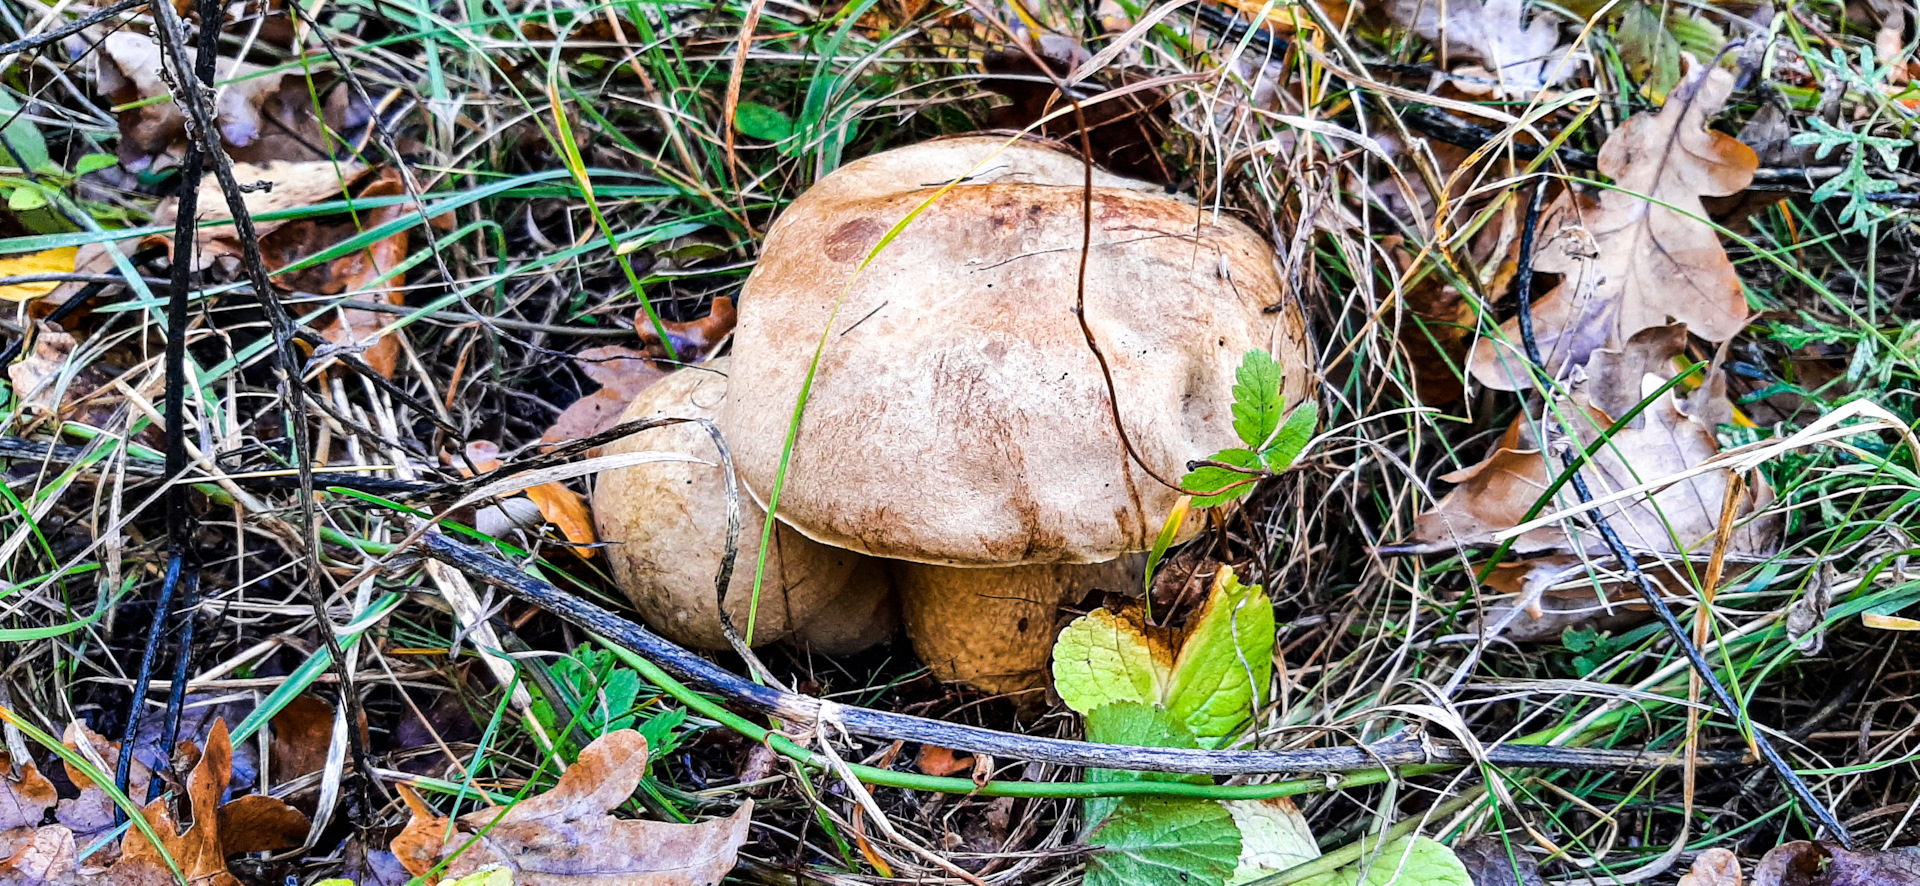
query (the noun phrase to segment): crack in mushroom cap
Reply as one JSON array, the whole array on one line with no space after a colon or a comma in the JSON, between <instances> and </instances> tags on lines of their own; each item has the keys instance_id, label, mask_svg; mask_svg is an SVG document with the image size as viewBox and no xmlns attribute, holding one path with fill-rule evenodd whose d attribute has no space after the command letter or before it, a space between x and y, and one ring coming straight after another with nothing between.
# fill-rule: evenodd
<instances>
[{"instance_id":1,"label":"crack in mushroom cap","mask_svg":"<svg viewBox=\"0 0 1920 886\"><path fill-rule=\"evenodd\" d=\"M773 489L791 416L822 331L844 291L804 413L779 509L780 520L821 543L885 557L954 566L1100 562L1149 547L1181 493L1154 479L1126 454L1114 425L1106 381L1074 315L1083 239L1083 165L1071 156L1027 143L1001 149L1002 137L937 140L848 163L804 194L776 221L742 294L732 370L748 393L730 398L723 412L743 480L762 492ZM1298 403L1312 391L1303 321L1296 305L1283 296L1271 248L1250 228L1139 183L1097 172L1085 288L1085 317L1111 369L1121 417L1140 460L1176 483L1190 461L1239 444L1231 426L1231 386L1245 351L1267 348L1287 370L1287 402ZM973 177L935 199L855 273L882 238L948 181L979 166Z\"/></svg>"}]
</instances>

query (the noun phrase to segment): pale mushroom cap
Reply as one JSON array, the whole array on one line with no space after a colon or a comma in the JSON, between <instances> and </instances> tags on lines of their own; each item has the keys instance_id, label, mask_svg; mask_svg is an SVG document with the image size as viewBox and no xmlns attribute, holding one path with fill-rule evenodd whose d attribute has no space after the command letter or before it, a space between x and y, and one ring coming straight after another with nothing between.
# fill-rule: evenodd
<instances>
[{"instance_id":1,"label":"pale mushroom cap","mask_svg":"<svg viewBox=\"0 0 1920 886\"><path fill-rule=\"evenodd\" d=\"M1122 592L1138 590L1144 577L1144 556L1133 555L1098 564L1031 565L1002 568L956 568L898 561L889 564L915 651L936 677L946 681L964 681L992 693L1012 692L1044 683L1062 602L1076 602L1095 589Z\"/></svg>"},{"instance_id":2,"label":"pale mushroom cap","mask_svg":"<svg viewBox=\"0 0 1920 886\"><path fill-rule=\"evenodd\" d=\"M607 549L616 580L647 624L666 637L687 646L714 649L728 648L719 622L714 582L725 552L727 495L718 452L703 425L684 423L645 430L606 446L608 455L647 450L684 453L712 462L713 466L681 462L650 463L603 472L596 481L593 500L596 528ZM856 651L888 637L899 623L884 567L858 553L822 546L781 525L776 527L752 637L754 646L786 638L830 654ZM675 372L648 388L627 407L620 421L667 417L714 419L728 394L727 359L723 358ZM745 634L764 511L743 488L740 495L742 526L726 607L736 629Z\"/></svg>"},{"instance_id":3,"label":"pale mushroom cap","mask_svg":"<svg viewBox=\"0 0 1920 886\"><path fill-rule=\"evenodd\" d=\"M760 491L773 488L793 411L820 337L844 292L806 407L779 508L780 518L817 541L878 556L955 566L1099 562L1149 547L1181 493L1151 476L1123 451L1101 370L1075 315L1083 236L1083 166L1071 156L1019 144L986 162L981 179L951 189L919 214L855 278L855 270L888 230L934 195L941 184L992 154L1005 139L969 138L927 143L866 158L835 172L797 200L772 227L760 262L743 289L733 369L752 394L731 399L724 414L742 477ZM1092 248L1085 267L1085 318L1110 368L1122 418L1136 454L1162 478L1177 484L1191 461L1237 445L1230 409L1235 372L1247 350L1269 349L1288 370L1287 399L1296 404L1311 391L1302 319L1282 291L1270 247L1241 223L1157 193L1149 186L1100 173L1092 193Z\"/></svg>"}]
</instances>

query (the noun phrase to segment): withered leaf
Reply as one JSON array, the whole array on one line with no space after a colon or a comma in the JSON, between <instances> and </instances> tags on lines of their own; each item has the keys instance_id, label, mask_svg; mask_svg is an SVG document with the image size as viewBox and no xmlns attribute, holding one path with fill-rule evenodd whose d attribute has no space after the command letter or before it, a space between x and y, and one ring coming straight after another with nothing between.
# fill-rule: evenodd
<instances>
[{"instance_id":1,"label":"withered leaf","mask_svg":"<svg viewBox=\"0 0 1920 886\"><path fill-rule=\"evenodd\" d=\"M1737 855L1727 848L1714 847L1703 852L1695 858L1689 872L1681 877L1677 886L1742 886L1742 871Z\"/></svg>"},{"instance_id":2,"label":"withered leaf","mask_svg":"<svg viewBox=\"0 0 1920 886\"><path fill-rule=\"evenodd\" d=\"M1774 848L1763 857L1753 873L1752 886L1920 886L1920 846L1883 851L1852 851L1836 845L1804 841L1797 841Z\"/></svg>"},{"instance_id":3,"label":"withered leaf","mask_svg":"<svg viewBox=\"0 0 1920 886\"><path fill-rule=\"evenodd\" d=\"M1435 552L1491 545L1496 532L1518 525L1563 467L1559 458L1542 451L1532 416L1523 416L1509 428L1488 460L1441 478L1459 485L1416 521L1413 537L1420 551ZM1700 414L1713 408L1719 389L1711 384L1685 401L1669 390L1645 408L1640 426L1621 428L1582 470L1595 496L1685 471L1718 454L1713 425ZM1624 543L1637 552L1703 555L1711 550L1732 480L1724 471L1695 476L1647 497L1629 499L1601 509ZM1760 555L1771 551L1778 541L1779 521L1773 516L1754 517L1772 500L1771 489L1757 476L1742 490L1729 552ZM1575 539L1562 526L1552 525L1534 529L1513 540L1515 553L1572 552L1605 553L1606 547L1596 532L1582 530ZM1561 406L1582 446L1592 446L1613 422L1609 415L1578 398ZM1570 485L1562 486L1548 512L1578 504ZM1649 375L1648 387L1658 387L1660 377Z\"/></svg>"},{"instance_id":4,"label":"withered leaf","mask_svg":"<svg viewBox=\"0 0 1920 886\"><path fill-rule=\"evenodd\" d=\"M122 29L106 34L100 43L99 84L116 105L127 105L144 100L158 99L120 113L121 142L120 155L123 165L134 171L165 168L175 162L186 137L185 119L161 75L163 61L160 45L147 34ZM231 146L245 147L261 135L260 103L280 89L285 73L265 73L268 69L242 61L222 58L217 68L219 82L225 84L217 93L214 118L224 140Z\"/></svg>"},{"instance_id":5,"label":"withered leaf","mask_svg":"<svg viewBox=\"0 0 1920 886\"><path fill-rule=\"evenodd\" d=\"M1560 40L1560 17L1539 9L1527 20L1523 0L1392 0L1387 7L1391 18L1444 49L1446 55L1477 60L1481 65L1455 67L1456 85L1481 94L1494 93L1511 96L1529 95L1561 81L1575 71Z\"/></svg>"},{"instance_id":6,"label":"withered leaf","mask_svg":"<svg viewBox=\"0 0 1920 886\"><path fill-rule=\"evenodd\" d=\"M274 782L284 782L324 769L332 740L336 713L333 705L315 696L303 694L295 698L272 717L269 761Z\"/></svg>"},{"instance_id":7,"label":"withered leaf","mask_svg":"<svg viewBox=\"0 0 1920 886\"><path fill-rule=\"evenodd\" d=\"M339 258L323 266L329 279L311 291L325 293L359 293L356 298L395 305L405 303L398 278L372 288L383 275L397 267L408 253L409 233L404 229L361 250ZM330 342L346 345L365 345L364 359L377 373L392 379L398 367L400 343L395 336L378 334L398 319L395 314L343 307L319 331ZM386 167L357 194L362 198L402 196L406 191L399 171ZM403 203L371 209L358 217L360 229L373 229L402 217L410 209ZM306 244L312 252L331 247L337 241ZM357 232L349 228L340 232L343 238ZM283 285L299 288L298 281L283 281Z\"/></svg>"},{"instance_id":8,"label":"withered leaf","mask_svg":"<svg viewBox=\"0 0 1920 886\"><path fill-rule=\"evenodd\" d=\"M694 321L682 322L664 321L660 324L665 330L676 354L682 362L697 362L710 358L721 343L732 333L737 321L737 313L732 297L722 296L713 299L708 316ZM665 359L668 354L651 322L644 312L636 312L633 323L647 354Z\"/></svg>"},{"instance_id":9,"label":"withered leaf","mask_svg":"<svg viewBox=\"0 0 1920 886\"><path fill-rule=\"evenodd\" d=\"M187 800L194 821L183 833L174 822L165 798L156 799L141 810L163 845L157 846L140 830L130 830L119 859L107 873L116 882L142 882L155 877L171 878L162 850L193 883L208 886L241 886L228 870L225 861L228 853L286 848L298 844L307 831L306 817L276 799L258 795L242 798L227 815L221 803L232 777L233 749L224 719L215 722L197 762L187 780Z\"/></svg>"},{"instance_id":10,"label":"withered leaf","mask_svg":"<svg viewBox=\"0 0 1920 886\"><path fill-rule=\"evenodd\" d=\"M667 374L648 352L619 346L600 346L583 350L575 358L583 373L603 385L600 389L577 400L562 412L542 438L542 442L553 443L589 437L612 426L629 403L650 385Z\"/></svg>"},{"instance_id":11,"label":"withered leaf","mask_svg":"<svg viewBox=\"0 0 1920 886\"><path fill-rule=\"evenodd\" d=\"M1454 853L1468 873L1475 886L1545 886L1533 856L1518 845L1510 847L1503 841L1493 836L1482 836L1453 845Z\"/></svg>"},{"instance_id":12,"label":"withered leaf","mask_svg":"<svg viewBox=\"0 0 1920 886\"><path fill-rule=\"evenodd\" d=\"M48 811L56 805L58 798L53 783L39 772L31 761L22 761L16 770L10 755L0 750L0 833L21 828L38 827Z\"/></svg>"},{"instance_id":13,"label":"withered leaf","mask_svg":"<svg viewBox=\"0 0 1920 886\"><path fill-rule=\"evenodd\" d=\"M509 868L516 886L708 886L719 883L736 863L737 852L747 836L752 808L750 800L730 817L691 824L615 819L608 813L629 799L645 772L648 752L645 739L634 730L620 730L600 737L587 746L553 789L510 806L475 810L453 821L438 816L410 791L403 791L415 816L393 842L392 850L415 876L459 877L491 864Z\"/></svg>"},{"instance_id":14,"label":"withered leaf","mask_svg":"<svg viewBox=\"0 0 1920 886\"><path fill-rule=\"evenodd\" d=\"M1636 332L1676 321L1693 334L1717 342L1733 337L1744 325L1748 307L1737 275L1715 231L1706 222L1702 197L1732 195L1748 187L1759 163L1753 151L1733 137L1706 129L1706 118L1723 106L1733 86L1733 75L1719 68L1703 67L1672 93L1659 113L1634 116L1612 134L1603 147L1598 165L1619 187L1589 198L1569 190L1540 222L1544 241L1535 254L1535 270L1562 275L1560 283L1534 306L1535 336L1550 373L1558 375L1563 367L1584 365L1596 350L1622 347ZM1533 386L1516 319L1502 325L1500 340L1484 339L1475 344L1469 363L1476 381L1500 390L1526 390Z\"/></svg>"}]
</instances>

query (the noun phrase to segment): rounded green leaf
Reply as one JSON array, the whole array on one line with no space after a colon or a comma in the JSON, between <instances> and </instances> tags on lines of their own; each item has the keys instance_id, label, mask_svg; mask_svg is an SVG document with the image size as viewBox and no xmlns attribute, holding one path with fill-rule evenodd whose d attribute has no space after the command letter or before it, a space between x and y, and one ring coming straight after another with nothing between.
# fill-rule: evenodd
<instances>
[{"instance_id":1,"label":"rounded green leaf","mask_svg":"<svg viewBox=\"0 0 1920 886\"><path fill-rule=\"evenodd\" d=\"M1129 701L1150 704L1159 702L1167 682L1171 656L1162 648L1156 649L1137 622L1099 608L1072 622L1055 641L1052 670L1057 691L1068 706L1084 715L1106 704Z\"/></svg>"}]
</instances>

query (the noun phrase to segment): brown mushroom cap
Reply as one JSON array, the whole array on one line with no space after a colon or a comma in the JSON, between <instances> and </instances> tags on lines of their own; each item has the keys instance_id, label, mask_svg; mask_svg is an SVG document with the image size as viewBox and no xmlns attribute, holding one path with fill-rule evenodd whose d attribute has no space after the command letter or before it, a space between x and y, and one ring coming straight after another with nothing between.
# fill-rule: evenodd
<instances>
[{"instance_id":1,"label":"brown mushroom cap","mask_svg":"<svg viewBox=\"0 0 1920 886\"><path fill-rule=\"evenodd\" d=\"M1073 157L1036 145L978 137L929 142L857 160L826 177L778 218L742 294L732 369L751 393L730 398L722 414L743 480L764 492L774 485L793 410L823 330L843 293L805 410L778 512L781 520L821 543L885 557L949 566L1096 563L1149 547L1181 493L1144 472L1123 450L1102 372L1076 318L1083 237L1084 166ZM1111 372L1121 416L1136 454L1161 477L1177 483L1187 462L1239 444L1232 429L1230 389L1245 351L1267 348L1289 369L1287 400L1297 403L1311 391L1302 317L1282 292L1271 249L1248 227L1139 183L1096 173L1084 291L1086 320ZM932 201L855 277L855 271L892 227L931 199L942 185L978 166L972 177Z\"/></svg>"},{"instance_id":2,"label":"brown mushroom cap","mask_svg":"<svg viewBox=\"0 0 1920 886\"><path fill-rule=\"evenodd\" d=\"M725 553L726 484L712 439L701 425L686 423L647 429L606 446L608 454L642 451L680 452L713 462L714 466L682 462L650 463L603 472L597 479L593 499L596 530L607 547L616 580L646 622L665 637L687 646L714 649L728 648L718 617L714 581ZM820 545L780 524L776 526L752 637L755 646L785 638L830 654L856 651L887 638L899 621L883 566L855 552ZM727 357L672 373L646 390L627 407L620 421L667 417L714 419L728 395ZM764 511L743 488L741 492L742 529L734 573L727 594L727 611L737 630L745 634Z\"/></svg>"},{"instance_id":3,"label":"brown mushroom cap","mask_svg":"<svg viewBox=\"0 0 1920 886\"><path fill-rule=\"evenodd\" d=\"M1129 591L1141 586L1145 563L1142 556L1124 556L1106 563L1034 565L999 568L957 568L893 560L890 566L915 651L938 679L964 681L993 693L1013 692L1043 684L1061 603L1077 601L1093 590Z\"/></svg>"}]
</instances>

